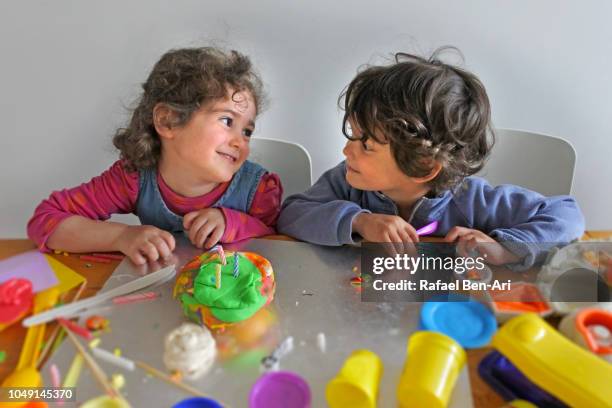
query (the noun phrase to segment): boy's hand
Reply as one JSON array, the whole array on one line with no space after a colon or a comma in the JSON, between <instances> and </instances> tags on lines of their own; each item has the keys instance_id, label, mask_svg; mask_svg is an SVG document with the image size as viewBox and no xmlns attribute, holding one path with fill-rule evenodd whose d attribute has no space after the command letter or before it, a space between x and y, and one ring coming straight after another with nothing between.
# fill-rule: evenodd
<instances>
[{"instance_id":1,"label":"boy's hand","mask_svg":"<svg viewBox=\"0 0 612 408\"><path fill-rule=\"evenodd\" d=\"M352 225L353 231L358 233L362 236L364 240L377 243L393 243L394 247L391 252L400 253L414 253L414 247L412 243L420 242L415 230L412 226L399 216L379 214L362 213L354 217Z\"/></svg>"},{"instance_id":2,"label":"boy's hand","mask_svg":"<svg viewBox=\"0 0 612 408\"><path fill-rule=\"evenodd\" d=\"M482 256L486 258L486 262L493 265L501 265L518 262L520 259L488 235L478 230L461 227L453 227L445 237L444 241L450 243L457 242L457 252L462 256L468 257L472 251L476 251Z\"/></svg>"},{"instance_id":3,"label":"boy's hand","mask_svg":"<svg viewBox=\"0 0 612 408\"><path fill-rule=\"evenodd\" d=\"M183 226L192 244L199 248L210 248L216 244L222 237L226 227L225 218L221 210L216 208L207 208L186 214L183 219Z\"/></svg>"},{"instance_id":4,"label":"boy's hand","mask_svg":"<svg viewBox=\"0 0 612 408\"><path fill-rule=\"evenodd\" d=\"M129 257L131 261L137 265L145 264L147 261L156 261L161 258L165 259L169 257L175 248L175 239L170 233L153 226L147 225L137 225L135 226L127 226L121 235L119 235L116 241L116 245L117 249Z\"/></svg>"}]
</instances>

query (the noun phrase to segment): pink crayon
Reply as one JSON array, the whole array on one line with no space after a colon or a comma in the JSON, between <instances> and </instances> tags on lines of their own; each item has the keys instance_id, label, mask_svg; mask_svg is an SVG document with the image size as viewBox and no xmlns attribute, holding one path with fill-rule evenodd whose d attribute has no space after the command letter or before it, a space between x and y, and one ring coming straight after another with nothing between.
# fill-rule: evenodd
<instances>
[{"instance_id":1,"label":"pink crayon","mask_svg":"<svg viewBox=\"0 0 612 408\"><path fill-rule=\"evenodd\" d=\"M86 261L88 261L100 263L111 263L111 259L99 257L100 256L82 255L78 257L80 258L79 259Z\"/></svg>"},{"instance_id":2,"label":"pink crayon","mask_svg":"<svg viewBox=\"0 0 612 408\"><path fill-rule=\"evenodd\" d=\"M99 258L114 260L123 260L125 256L123 255L112 254L106 253L93 253L93 256Z\"/></svg>"},{"instance_id":3,"label":"pink crayon","mask_svg":"<svg viewBox=\"0 0 612 408\"><path fill-rule=\"evenodd\" d=\"M160 296L158 292L144 292L130 295L116 297L112 299L112 304L125 304L154 299Z\"/></svg>"},{"instance_id":4,"label":"pink crayon","mask_svg":"<svg viewBox=\"0 0 612 408\"><path fill-rule=\"evenodd\" d=\"M69 320L62 318L58 318L57 321L64 329L69 330L74 333L88 340L93 340L93 335L87 329Z\"/></svg>"}]
</instances>

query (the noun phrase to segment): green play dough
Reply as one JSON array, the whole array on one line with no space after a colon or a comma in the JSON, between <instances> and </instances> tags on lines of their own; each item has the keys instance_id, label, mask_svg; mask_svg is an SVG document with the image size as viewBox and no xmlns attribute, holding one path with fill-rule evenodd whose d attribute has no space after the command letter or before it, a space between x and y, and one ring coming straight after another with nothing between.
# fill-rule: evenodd
<instances>
[{"instance_id":1,"label":"green play dough","mask_svg":"<svg viewBox=\"0 0 612 408\"><path fill-rule=\"evenodd\" d=\"M261 272L252 262L243 256L239 256L239 273L238 277L233 277L234 265L234 256L227 256L227 264L222 266L221 273L221 287L217 289L215 272L217 264L220 264L220 260L216 259L201 266L193 284L193 297L195 302L209 307L213 316L222 321L229 322L236 322L244 320L250 317L265 304L266 299L260 292L262 281Z\"/></svg>"}]
</instances>

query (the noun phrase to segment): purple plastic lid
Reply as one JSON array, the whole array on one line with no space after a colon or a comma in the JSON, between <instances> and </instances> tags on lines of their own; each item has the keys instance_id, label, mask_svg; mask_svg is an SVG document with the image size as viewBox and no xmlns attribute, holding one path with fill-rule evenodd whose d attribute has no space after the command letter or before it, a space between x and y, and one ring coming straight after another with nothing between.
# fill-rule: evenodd
<instances>
[{"instance_id":1,"label":"purple plastic lid","mask_svg":"<svg viewBox=\"0 0 612 408\"><path fill-rule=\"evenodd\" d=\"M250 392L249 399L249 408L310 408L311 404L311 394L310 389L306 381L301 377L295 373L283 371L272 372L262 375L253 386Z\"/></svg>"}]
</instances>

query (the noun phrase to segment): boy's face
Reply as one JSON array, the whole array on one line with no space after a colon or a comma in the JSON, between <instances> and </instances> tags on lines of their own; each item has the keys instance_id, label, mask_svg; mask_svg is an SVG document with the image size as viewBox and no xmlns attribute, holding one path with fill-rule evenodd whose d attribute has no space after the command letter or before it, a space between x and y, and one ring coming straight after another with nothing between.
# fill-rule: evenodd
<instances>
[{"instance_id":1,"label":"boy's face","mask_svg":"<svg viewBox=\"0 0 612 408\"><path fill-rule=\"evenodd\" d=\"M346 157L346 166L347 170L346 177L347 182L354 188L369 191L379 191L383 192L394 191L417 184L412 179L400 170L393 156L390 148L390 144L380 144L369 138L364 144L359 140L352 141L348 140L342 152ZM361 137L361 131L355 125L353 121L349 119L349 123L352 129L353 137L357 138Z\"/></svg>"},{"instance_id":2,"label":"boy's face","mask_svg":"<svg viewBox=\"0 0 612 408\"><path fill-rule=\"evenodd\" d=\"M256 111L254 99L249 92L240 92L228 98L214 102L196 111L185 125L171 129L174 137L163 146L172 152L170 156L180 162L179 166L204 181L219 183L229 181L248 157L250 150L249 143L250 135L254 132ZM230 88L229 95L234 93Z\"/></svg>"}]
</instances>

